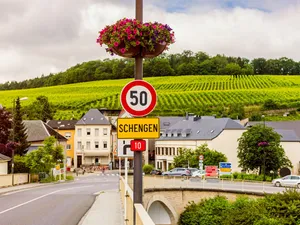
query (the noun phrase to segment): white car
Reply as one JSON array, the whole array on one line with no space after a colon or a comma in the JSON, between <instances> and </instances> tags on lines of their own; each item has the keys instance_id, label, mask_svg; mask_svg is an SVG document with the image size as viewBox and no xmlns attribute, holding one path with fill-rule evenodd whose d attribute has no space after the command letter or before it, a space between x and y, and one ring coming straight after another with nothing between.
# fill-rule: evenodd
<instances>
[{"instance_id":1,"label":"white car","mask_svg":"<svg viewBox=\"0 0 300 225\"><path fill-rule=\"evenodd\" d=\"M275 178L272 182L273 185L277 187L286 186L290 186L300 188L300 176L294 175L290 175L280 178L276 179Z\"/></svg>"},{"instance_id":2,"label":"white car","mask_svg":"<svg viewBox=\"0 0 300 225\"><path fill-rule=\"evenodd\" d=\"M202 180L205 176L205 171L202 171L198 170L198 171L193 172L192 177L198 178L202 178Z\"/></svg>"}]
</instances>

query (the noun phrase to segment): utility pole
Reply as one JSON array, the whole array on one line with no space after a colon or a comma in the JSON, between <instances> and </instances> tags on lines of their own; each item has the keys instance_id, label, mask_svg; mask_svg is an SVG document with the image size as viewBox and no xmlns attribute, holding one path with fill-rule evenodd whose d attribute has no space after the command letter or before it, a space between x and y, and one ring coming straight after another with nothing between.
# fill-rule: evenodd
<instances>
[{"instance_id":1,"label":"utility pole","mask_svg":"<svg viewBox=\"0 0 300 225\"><path fill-rule=\"evenodd\" d=\"M14 146L15 138L15 120L14 116L15 106L15 101L17 100L13 99L13 103L12 116L12 140L13 144L12 149L12 163L11 167L12 181L12 186L14 186L14 152L15 144Z\"/></svg>"},{"instance_id":2,"label":"utility pole","mask_svg":"<svg viewBox=\"0 0 300 225\"><path fill-rule=\"evenodd\" d=\"M142 164L142 152L140 151L135 151L134 154L134 203L138 203L142 204L143 183ZM141 53L139 53L139 55L135 57L135 80L142 80L143 78L143 59L141 55ZM136 0L136 19L143 23L143 0ZM134 208L133 213L134 211L134 224L136 224L136 218L135 207L132 208Z\"/></svg>"}]
</instances>

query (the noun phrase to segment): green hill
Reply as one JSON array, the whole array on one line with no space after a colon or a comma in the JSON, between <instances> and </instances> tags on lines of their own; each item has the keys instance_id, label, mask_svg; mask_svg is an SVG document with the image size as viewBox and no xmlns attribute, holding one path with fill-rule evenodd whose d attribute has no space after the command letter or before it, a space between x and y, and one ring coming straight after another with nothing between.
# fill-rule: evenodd
<instances>
[{"instance_id":1,"label":"green hill","mask_svg":"<svg viewBox=\"0 0 300 225\"><path fill-rule=\"evenodd\" d=\"M235 78L231 76L215 76L211 75L205 76L198 76L181 76L159 77L146 78L145 80L151 83L155 88L158 94L158 103L153 115L184 115L185 112L192 112L199 114L206 112L222 111L222 107L227 107L232 104L240 103L252 110L263 104L266 100L271 99L287 108L300 107L300 76L278 76L266 75L244 76L239 78ZM8 108L12 107L13 98L26 96L30 99L21 103L24 106L28 105L34 101L37 96L43 95L48 97L50 103L54 104L57 110L56 119L66 119L71 118L73 113L77 119L85 112L91 108L121 109L119 98L120 92L124 85L134 79L124 79L120 80L111 80L87 82L57 86L22 90L0 91L0 103Z\"/></svg>"}]
</instances>

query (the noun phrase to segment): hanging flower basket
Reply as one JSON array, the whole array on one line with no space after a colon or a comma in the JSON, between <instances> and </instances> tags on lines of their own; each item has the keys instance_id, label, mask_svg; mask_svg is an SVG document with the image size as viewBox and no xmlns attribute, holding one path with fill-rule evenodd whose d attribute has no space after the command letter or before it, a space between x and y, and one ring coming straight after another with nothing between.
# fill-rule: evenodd
<instances>
[{"instance_id":1,"label":"hanging flower basket","mask_svg":"<svg viewBox=\"0 0 300 225\"><path fill-rule=\"evenodd\" d=\"M166 50L167 46L167 45L165 42L161 44L156 44L153 51L151 51L146 48L142 48L142 54L141 52L142 57L147 58L153 58L159 55L165 50Z\"/></svg>"},{"instance_id":2,"label":"hanging flower basket","mask_svg":"<svg viewBox=\"0 0 300 225\"><path fill-rule=\"evenodd\" d=\"M129 19L125 18L118 21L114 24L106 27L100 32L97 42L102 46L103 44L107 45L106 51L113 55L115 54L123 57L132 58L140 55L146 58L151 58L155 57L159 55L166 50L169 45L175 42L174 33L171 28L167 25L162 24L157 22L153 23L146 23L142 24L140 21L133 19Z\"/></svg>"},{"instance_id":3,"label":"hanging flower basket","mask_svg":"<svg viewBox=\"0 0 300 225\"><path fill-rule=\"evenodd\" d=\"M111 50L108 51L111 52L114 54L124 57L129 58L133 58L139 54L140 52L140 46L131 46L127 49L129 50L124 51L125 47L125 43L123 42L119 45L121 46L116 47L112 47Z\"/></svg>"}]
</instances>

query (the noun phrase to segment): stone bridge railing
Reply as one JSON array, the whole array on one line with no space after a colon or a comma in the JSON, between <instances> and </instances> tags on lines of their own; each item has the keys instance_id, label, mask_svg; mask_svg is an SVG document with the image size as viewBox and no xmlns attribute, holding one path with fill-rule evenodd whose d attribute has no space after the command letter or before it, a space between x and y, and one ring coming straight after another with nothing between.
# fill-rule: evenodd
<instances>
[{"instance_id":1,"label":"stone bridge railing","mask_svg":"<svg viewBox=\"0 0 300 225\"><path fill-rule=\"evenodd\" d=\"M133 201L133 192L131 188L127 184L127 192L125 189L125 185L126 187L125 181L123 177L120 177L120 189L121 197L124 208L125 209L126 208L124 217L127 225L155 225L145 209L142 204L134 204ZM135 211L136 223L134 224L134 214L133 210L135 209Z\"/></svg>"}]
</instances>

